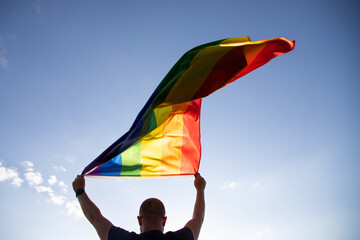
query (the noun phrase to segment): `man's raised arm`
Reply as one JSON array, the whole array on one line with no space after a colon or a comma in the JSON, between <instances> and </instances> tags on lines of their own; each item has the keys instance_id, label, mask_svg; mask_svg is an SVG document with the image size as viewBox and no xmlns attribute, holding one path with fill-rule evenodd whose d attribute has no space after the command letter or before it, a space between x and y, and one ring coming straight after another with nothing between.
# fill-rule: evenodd
<instances>
[{"instance_id":1,"label":"man's raised arm","mask_svg":"<svg viewBox=\"0 0 360 240\"><path fill-rule=\"evenodd\" d=\"M81 206L83 212L85 216L94 227L96 230L101 240L107 240L108 238L108 232L112 225L112 223L104 217L102 215L99 209L90 199L84 190L85 190L85 180L83 176L78 175L76 179L73 181L73 188L76 193L79 202Z\"/></svg>"},{"instance_id":2,"label":"man's raised arm","mask_svg":"<svg viewBox=\"0 0 360 240\"><path fill-rule=\"evenodd\" d=\"M196 197L193 214L193 218L185 225L185 227L189 227L192 231L195 240L197 240L199 235L202 224L204 219L205 213L205 202L204 191L206 184L206 182L202 176L198 173L195 176L194 185L196 189Z\"/></svg>"}]
</instances>

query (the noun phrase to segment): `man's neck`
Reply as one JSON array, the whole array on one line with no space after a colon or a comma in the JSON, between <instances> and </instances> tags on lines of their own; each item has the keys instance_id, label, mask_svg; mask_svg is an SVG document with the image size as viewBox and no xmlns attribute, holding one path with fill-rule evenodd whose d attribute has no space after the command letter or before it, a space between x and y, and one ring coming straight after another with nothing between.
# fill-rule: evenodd
<instances>
[{"instance_id":1,"label":"man's neck","mask_svg":"<svg viewBox=\"0 0 360 240\"><path fill-rule=\"evenodd\" d=\"M164 232L164 230L163 226L159 225L143 225L140 229L141 233L142 233L150 231L157 230L163 232Z\"/></svg>"}]
</instances>

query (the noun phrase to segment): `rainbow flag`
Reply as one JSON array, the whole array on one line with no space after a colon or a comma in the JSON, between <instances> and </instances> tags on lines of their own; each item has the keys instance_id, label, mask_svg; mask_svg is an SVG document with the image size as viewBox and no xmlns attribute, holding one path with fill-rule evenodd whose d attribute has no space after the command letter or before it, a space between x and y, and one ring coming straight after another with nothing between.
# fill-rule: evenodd
<instances>
[{"instance_id":1,"label":"rainbow flag","mask_svg":"<svg viewBox=\"0 0 360 240\"><path fill-rule=\"evenodd\" d=\"M192 175L198 172L201 155L200 130L200 117L201 99L270 61L272 59L293 50L295 43L284 38L271 39L252 42L249 37L235 37L221 40L197 46L184 54L171 69L153 93L136 118L129 131L109 147L83 170L82 175L119 177L124 176L135 177Z\"/></svg>"}]
</instances>

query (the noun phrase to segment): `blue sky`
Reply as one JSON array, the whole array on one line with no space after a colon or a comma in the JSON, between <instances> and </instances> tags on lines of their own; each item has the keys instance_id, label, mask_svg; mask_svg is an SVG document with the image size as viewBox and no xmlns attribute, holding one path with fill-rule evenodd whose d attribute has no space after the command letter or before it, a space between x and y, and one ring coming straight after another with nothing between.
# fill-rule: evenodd
<instances>
[{"instance_id":1,"label":"blue sky","mask_svg":"<svg viewBox=\"0 0 360 240\"><path fill-rule=\"evenodd\" d=\"M108 146L128 130L137 114L157 85L180 56L191 48L200 44L229 37L249 36L254 40L283 37L296 41L295 50L278 58L203 100L201 117L202 147L202 159L200 171L207 181L206 196L207 203L206 218L199 239L292 240L305 239L330 240L341 239L356 240L360 234L360 176L360 128L360 86L357 75L360 35L359 26L359 4L354 1L163 1L18 1L3 0L0 6L0 239L91 239L97 239L96 233L82 215L71 188L71 184L76 175ZM87 192L113 224L138 232L136 217L140 203L147 197L159 197L167 206L168 224L165 230L175 230L183 226L191 217L195 194L192 177L158 179L99 179L87 178Z\"/></svg>"}]
</instances>

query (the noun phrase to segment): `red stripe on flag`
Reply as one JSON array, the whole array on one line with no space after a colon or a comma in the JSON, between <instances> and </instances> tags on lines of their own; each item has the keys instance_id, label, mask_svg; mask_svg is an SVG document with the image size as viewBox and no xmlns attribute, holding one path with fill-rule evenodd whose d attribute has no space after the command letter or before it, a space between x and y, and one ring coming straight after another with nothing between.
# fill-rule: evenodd
<instances>
[{"instance_id":1,"label":"red stripe on flag","mask_svg":"<svg viewBox=\"0 0 360 240\"><path fill-rule=\"evenodd\" d=\"M184 125L183 132L183 138L182 151L181 162L180 175L187 175L194 174L198 172L201 155L200 132L200 119L201 99L197 99L199 100L194 100L187 110L183 116L183 121Z\"/></svg>"},{"instance_id":2,"label":"red stripe on flag","mask_svg":"<svg viewBox=\"0 0 360 240\"><path fill-rule=\"evenodd\" d=\"M272 41L265 43L266 45L247 67L242 71L238 77L238 78L243 76L256 69L262 66L271 60L276 57L284 54L292 50L293 49L295 44L294 41L290 41L286 39L280 38L281 39L276 39Z\"/></svg>"},{"instance_id":3,"label":"red stripe on flag","mask_svg":"<svg viewBox=\"0 0 360 240\"><path fill-rule=\"evenodd\" d=\"M247 65L246 59L243 52L244 46L238 46L240 47L235 47L227 53L216 63L206 79L205 80L202 85L196 93L193 99L196 99L205 97L217 90L223 87L229 83L236 80L238 77L236 76L238 72L245 68Z\"/></svg>"}]
</instances>

